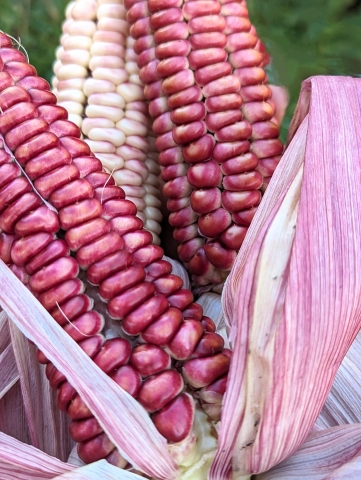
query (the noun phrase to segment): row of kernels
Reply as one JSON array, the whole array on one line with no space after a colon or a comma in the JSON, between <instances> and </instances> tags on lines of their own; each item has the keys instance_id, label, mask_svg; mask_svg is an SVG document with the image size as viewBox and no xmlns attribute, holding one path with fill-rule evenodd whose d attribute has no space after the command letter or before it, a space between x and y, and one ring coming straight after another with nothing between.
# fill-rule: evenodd
<instances>
[{"instance_id":1,"label":"row of kernels","mask_svg":"<svg viewBox=\"0 0 361 480\"><path fill-rule=\"evenodd\" d=\"M160 189L159 172L154 162L151 157L154 153L154 140L150 135L151 131L147 105L143 96L142 99L135 102L129 102L127 105L125 115L129 122L129 132L133 131L136 135L141 125L143 134L147 141L147 149L142 160L144 172L143 186L145 190L148 185L156 189ZM159 207L155 206L157 202L152 201L149 205L147 201L151 200L148 194L144 194L141 200L143 204L142 209L145 219L145 228L152 233L154 243L160 244L159 236L161 229L160 224L162 217ZM129 36L127 40L126 66L129 74L129 83L135 85L144 87L139 77L138 56L134 51L134 46L135 40ZM153 153L150 152L153 146Z\"/></svg>"},{"instance_id":2,"label":"row of kernels","mask_svg":"<svg viewBox=\"0 0 361 480\"><path fill-rule=\"evenodd\" d=\"M160 136L157 141L158 145L164 146L159 157L159 161L163 167L162 178L165 182L163 191L168 198L167 206L170 211L169 222L175 229L174 233L179 232L181 236L184 229L187 233L187 244L179 247L178 252L180 259L187 264L194 254L206 242L198 235L197 224L198 215L190 207L190 196L192 189L187 176L188 167L185 162L181 145L176 146L166 140L165 135L172 130L172 140L177 144L182 144L196 139L199 132L203 130L204 107L199 103L193 104L201 99L200 89L194 86L194 76L189 67L187 56L190 51L190 46L187 38L189 34L183 15L180 2L172 2L169 8L157 9L155 4L149 3L149 9L152 13L150 24L154 32L154 38L156 45L155 54L159 61L156 67L156 74L162 81L161 86L162 92L168 96L167 103L169 110L158 117L154 123L156 133ZM194 120L190 128L186 132L182 124ZM162 135L165 141L162 143Z\"/></svg>"},{"instance_id":3,"label":"row of kernels","mask_svg":"<svg viewBox=\"0 0 361 480\"><path fill-rule=\"evenodd\" d=\"M238 25L229 21L229 27L227 33L227 49L230 61L234 69L233 73L241 80L241 93L244 103L242 109L243 115L252 125L251 149L259 159L259 165L257 169L265 178L262 190L266 187L283 151L283 146L279 139L279 127L271 121L274 115L274 106L268 101L271 97L271 91L266 84L266 75L263 68L269 60L263 44L259 39L254 27L248 28L248 10L245 2L238 3L234 2L227 3L222 1L222 15L229 19L238 17L242 22Z\"/></svg>"},{"instance_id":4,"label":"row of kernels","mask_svg":"<svg viewBox=\"0 0 361 480\"><path fill-rule=\"evenodd\" d=\"M118 184L125 184L130 186L133 190L142 185L144 174L138 175L129 165L129 160L122 153L126 144L129 127L125 118L125 109L127 101L127 92L125 86L130 78L125 67L126 43L129 29L125 19L126 15L125 9L122 3L116 1L110 2L104 2L100 1L97 13L97 29L93 37L93 45L91 51L90 69L92 70L92 78L88 79L85 86L88 97L88 105L85 112L87 117L83 123L83 132L87 137L87 143L102 162L105 169L112 174ZM126 193L130 200L140 198ZM141 205L137 202L138 211L141 212ZM144 216L139 212L140 217L144 220Z\"/></svg>"},{"instance_id":5,"label":"row of kernels","mask_svg":"<svg viewBox=\"0 0 361 480\"><path fill-rule=\"evenodd\" d=\"M96 22L97 1L78 0L69 4L66 11L67 20L63 23L63 34L61 38L61 45L57 51L57 56L58 60L54 65L55 78L53 82L54 90L58 100L58 104L66 108L70 115L69 119L80 127L82 123L82 116L84 112L84 107L86 103L86 96L84 93L84 83L89 74L90 51L92 44L92 40L96 27L95 20Z\"/></svg>"},{"instance_id":6,"label":"row of kernels","mask_svg":"<svg viewBox=\"0 0 361 480\"><path fill-rule=\"evenodd\" d=\"M154 34L155 42L159 41L155 52L164 59L157 66L158 75L165 78L161 89L169 95L168 104L173 110L170 117L164 118L165 122L186 123L178 127L173 125L173 137L176 143L185 144L191 142L192 148L185 148L184 155L189 163L198 163L187 170L187 179L192 188L215 188L214 205L208 195L203 195L202 191L192 191L192 207L183 194L187 189L187 183L182 178L181 164L167 166L162 174L172 181L171 185L166 185L166 192L174 198L167 206L177 212L170 215L170 222L176 227L175 236L182 237L182 227L187 230L183 243L179 248L180 258L189 265L191 271L204 279L212 277L215 284L221 280L205 253L205 249L217 266L223 265L227 270L231 267L235 255L214 242L208 242L204 246L204 240L198 236L198 230L189 228L191 219L197 220L195 213L203 214L198 221L198 227L202 235L211 239L223 232L232 223L231 215L220 206L217 210L217 202L220 192L217 188L222 183L222 174L217 164L210 161L215 142L207 133L207 129L215 132L222 127L226 127L233 120L240 120L240 112L235 109L230 119L221 118L222 125L216 125L215 113L210 117L208 123L202 120L206 118L207 112L202 101L202 92L200 88L222 77L222 86L224 90L224 74L232 71L228 62L222 61L213 66L204 53L206 45L216 49L225 45L225 36L221 31L224 27L224 20L216 15L220 10L219 2L208 2L200 7L194 2L188 2L183 7L183 12L189 21L188 26L176 8L157 12L155 21L151 16L151 26L159 25L159 18L165 18L178 13L178 29L168 26L156 30ZM201 55L194 55L193 62L194 74L189 67L188 60L178 56L174 58L170 45L177 40L182 42L181 53L188 54L191 47L201 49ZM203 93L207 96L218 91L213 82ZM238 135L238 131L229 133L223 129L215 140L223 140L227 134ZM175 199L177 190L175 186L181 187L180 201ZM207 213L215 210L217 212L210 217ZM190 32L189 42L185 40ZM225 60L224 56L215 60ZM177 154L174 148L170 153ZM221 253L222 259L216 258ZM201 148L197 149L197 141ZM226 241L230 235L228 231ZM235 235L232 231L232 240Z\"/></svg>"},{"instance_id":7,"label":"row of kernels","mask_svg":"<svg viewBox=\"0 0 361 480\"><path fill-rule=\"evenodd\" d=\"M150 127L148 133L148 138L150 142L150 148L146 159L146 163L149 172L148 177L144 185L147 193L144 198L146 204L145 215L146 217L145 228L153 233L153 242L158 245L160 245L161 222L163 217L162 214L162 189L161 170L158 161L158 153L155 144L155 137Z\"/></svg>"},{"instance_id":8,"label":"row of kernels","mask_svg":"<svg viewBox=\"0 0 361 480\"><path fill-rule=\"evenodd\" d=\"M203 163L197 163L188 170L189 181L196 189L192 194L192 208L201 215L198 221L198 225L200 233L210 240L204 247L204 255L201 250L190 266L199 277L203 277L204 270L207 266L206 258L222 270L227 270L232 266L236 252L240 247L245 235L233 224L230 211L225 200L227 193L221 190L227 188L225 173L220 167L219 162L223 159L214 155L216 149L224 142L231 142L236 149L236 141L247 147L249 132L247 122L242 122L242 115L239 109L242 104L242 98L239 94L239 84L232 76L232 66L227 60L227 53L224 48L226 41L225 31L227 22L221 15L221 6L219 2L208 2L201 5L191 0L184 5L183 10L188 20L191 33L190 40L192 47L190 62L195 74L196 83L201 87L205 102L206 113L205 120L208 132L213 133L215 142L212 152L207 153L199 159ZM245 190L247 185L238 183L232 186L234 190ZM211 140L201 139L198 143L212 145Z\"/></svg>"}]
</instances>

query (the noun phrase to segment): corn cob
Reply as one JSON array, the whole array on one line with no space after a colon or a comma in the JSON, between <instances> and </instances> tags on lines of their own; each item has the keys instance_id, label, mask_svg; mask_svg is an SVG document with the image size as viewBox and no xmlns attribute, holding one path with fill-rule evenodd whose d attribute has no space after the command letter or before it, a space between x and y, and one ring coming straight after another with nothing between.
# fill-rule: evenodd
<instances>
[{"instance_id":1,"label":"corn cob","mask_svg":"<svg viewBox=\"0 0 361 480\"><path fill-rule=\"evenodd\" d=\"M90 67L92 74L85 83L85 92L88 97L88 105L85 112L87 117L83 124L83 132L87 137L86 141L91 148L92 152L98 156L107 170L112 173L117 184L125 188L126 198L135 204L138 212L137 216L144 222L145 218L143 212L145 205L143 198L145 194L142 184L148 175L148 171L144 163L147 146L146 136L148 128L139 122L125 118L125 111L127 103L132 103L142 110L147 108L142 103L142 92L140 88L131 88L129 82L129 75L125 67L125 57L128 26L125 17L126 13L122 2L114 0L113 2L100 3L97 12L97 24L92 45ZM135 130L133 136L130 126ZM138 111L138 116L143 114Z\"/></svg>"},{"instance_id":2,"label":"corn cob","mask_svg":"<svg viewBox=\"0 0 361 480\"><path fill-rule=\"evenodd\" d=\"M145 223L145 227L152 232L155 243L160 244L159 238L161 215L159 208L159 200L150 198L146 191L146 183L152 182L158 190L160 181L148 169L147 156L149 152L147 107L144 101L141 83L137 74L138 70L131 45L126 45L133 40L128 35L128 27L125 17L126 13L121 0L107 1L100 0L92 10L92 17L96 20L88 31L92 42L87 61L88 69L87 78L83 83L82 97L88 101L82 126L82 131L88 144L101 161L107 172L112 172L116 183L123 188L126 194L126 199L132 201L137 207L137 215ZM69 4L66 13L68 19L63 26L63 30L69 30L69 21L76 21L73 14L76 7ZM89 13L85 11L88 0L77 0L83 4L84 19L88 18ZM59 100L61 92L56 92ZM153 172L155 165L151 165ZM145 203L151 201L149 206Z\"/></svg>"},{"instance_id":3,"label":"corn cob","mask_svg":"<svg viewBox=\"0 0 361 480\"><path fill-rule=\"evenodd\" d=\"M41 303L98 364L106 369L120 368L114 374L123 386L123 377L120 371L130 356L130 347L124 339L115 339L102 345L101 330L105 319L97 312L92 310L92 301L84 292L84 284L77 276L79 269L86 270L87 282L98 286L98 294L107 304L107 314L112 318L121 320L125 334L138 335L146 344L133 351L130 362L133 369L127 366L125 373L143 406L153 413L153 419L160 432L172 442L181 439L172 426L177 418L184 422L181 437L186 439L191 429L193 405L191 398L181 392L184 383L178 372L169 368L170 357L182 363L182 375L193 389L208 387L228 371L230 352L223 349L223 339L214 333L215 327L211 319L203 316L202 307L194 303L192 293L182 288L182 280L171 273L171 265L162 259L164 250L151 244L151 234L142 229L142 221L136 217L135 205L124 199L124 193L102 169L101 162L91 154L89 146L81 140L79 127L68 121L66 109L58 106L47 82L37 76L34 67L27 63L24 55L15 49L7 36L0 33L0 130L7 152L1 155L0 225L2 242L1 258L9 264L9 259L21 273L29 274L29 287ZM81 421L90 414L67 381L52 365L47 364L47 373L54 387L59 389L59 404L78 421L72 428L73 436L84 441L79 454L87 461L106 456L112 462L122 464L122 460L93 420ZM141 358L144 353L152 356L157 373L143 383L138 392L139 374L146 376L155 372L146 368ZM99 433L93 440L85 441L88 431ZM115 350L119 350L115 366L109 364ZM66 232L62 240L54 236L60 229ZM14 161L15 157L28 178L22 177L22 170ZM162 390L156 387L159 383L167 386ZM48 363L40 352L39 360ZM43 197L50 203L44 206ZM155 408L152 399L159 402Z\"/></svg>"},{"instance_id":4,"label":"corn cob","mask_svg":"<svg viewBox=\"0 0 361 480\"><path fill-rule=\"evenodd\" d=\"M160 151L159 162L164 168L162 178L166 182L163 191L170 199L167 204L171 214L168 221L175 227L174 238L181 243L178 250L181 260L188 265L193 281L203 289L222 283L230 270L261 197L261 191L264 180L259 168L258 152L263 158L267 147L267 154L278 153L282 146L279 140L259 141L267 127L278 134L278 126L261 123L263 109L274 112L268 103L258 101L261 94L266 101L270 94L268 87L256 84L266 81L264 70L259 67L266 59L262 53L245 47L264 49L256 36L246 32L247 45L239 32L252 30L247 14L244 19L245 5L215 1L161 2L129 0L125 2L131 34L136 40L134 48L139 55L140 77L145 84L145 97L150 100L149 111L154 118L153 129L158 136L157 146ZM243 104L241 85L251 67L263 72L263 77L254 82L249 80L251 87L244 90L245 98L243 117L240 108ZM242 58L252 57L246 64L248 68L242 68ZM248 141L253 137L257 140L253 148ZM233 36L240 36L241 40L235 40Z\"/></svg>"}]
</instances>

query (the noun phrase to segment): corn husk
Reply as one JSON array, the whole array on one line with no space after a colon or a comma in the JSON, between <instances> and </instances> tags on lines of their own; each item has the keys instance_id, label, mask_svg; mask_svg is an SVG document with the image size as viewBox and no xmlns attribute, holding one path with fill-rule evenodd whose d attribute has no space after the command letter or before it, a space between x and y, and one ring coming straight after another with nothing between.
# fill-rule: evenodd
<instances>
[{"instance_id":1,"label":"corn husk","mask_svg":"<svg viewBox=\"0 0 361 480\"><path fill-rule=\"evenodd\" d=\"M290 134L291 142L271 182L228 281L223 301L230 326L234 351L223 409L218 451L211 469L210 480L249 478L250 474L266 471L294 453L304 441L315 423L330 390L338 368L361 325L361 278L358 272L361 261L361 198L359 191L361 173L360 162L361 138L357 129L361 119L360 107L361 80L338 77L314 77L304 83Z\"/></svg>"},{"instance_id":2,"label":"corn husk","mask_svg":"<svg viewBox=\"0 0 361 480\"><path fill-rule=\"evenodd\" d=\"M361 473L361 454L332 472L331 474L327 475L324 480L359 480Z\"/></svg>"},{"instance_id":3,"label":"corn husk","mask_svg":"<svg viewBox=\"0 0 361 480\"><path fill-rule=\"evenodd\" d=\"M182 267L181 263L169 257L164 255L162 260L168 261L172 266L172 274L179 276L183 281L183 288L190 290L191 286L189 276L187 272L183 266Z\"/></svg>"},{"instance_id":4,"label":"corn husk","mask_svg":"<svg viewBox=\"0 0 361 480\"><path fill-rule=\"evenodd\" d=\"M35 346L30 344L26 338L13 322L9 322L10 331L15 360L20 381L20 385L26 418L32 446L40 449L50 455L65 461L74 442L71 439L68 430L69 420L65 413L61 412L57 406L56 393L50 386L49 382L45 374L45 366L38 363L36 356L36 350Z\"/></svg>"},{"instance_id":5,"label":"corn husk","mask_svg":"<svg viewBox=\"0 0 361 480\"><path fill-rule=\"evenodd\" d=\"M319 416L316 421L316 425L323 429L340 425L357 423L361 423L361 404L360 400L361 384L361 333L359 333L352 344L341 364L338 370L330 392Z\"/></svg>"},{"instance_id":6,"label":"corn husk","mask_svg":"<svg viewBox=\"0 0 361 480\"><path fill-rule=\"evenodd\" d=\"M207 292L203 294L198 298L196 303L200 304L203 308L203 314L211 318L214 322L217 328L217 333L221 335L225 342L225 347L229 348L228 335L222 307L221 299L221 295L216 293Z\"/></svg>"},{"instance_id":7,"label":"corn husk","mask_svg":"<svg viewBox=\"0 0 361 480\"><path fill-rule=\"evenodd\" d=\"M139 480L144 477L120 469L102 460L80 468L75 468L75 466L63 462L58 459L46 454L37 448L30 446L0 432L0 478L3 480L64 480L68 479L77 480L111 480L115 479L120 480Z\"/></svg>"},{"instance_id":8,"label":"corn husk","mask_svg":"<svg viewBox=\"0 0 361 480\"><path fill-rule=\"evenodd\" d=\"M359 480L361 473L361 424L354 424L335 427L317 432L312 432L305 442L293 456L273 468L268 472L255 476L255 480Z\"/></svg>"},{"instance_id":9,"label":"corn husk","mask_svg":"<svg viewBox=\"0 0 361 480\"><path fill-rule=\"evenodd\" d=\"M272 177L272 179L263 197L261 204L258 208L255 216L251 223L231 271L225 282L225 286L222 293L222 305L224 314L224 318L229 330L229 338L232 343L236 330L231 330L233 319L234 304L247 259L251 249L260 233L261 229L280 200L284 196L286 191L303 162L305 153L306 141L308 126L308 116L298 130L296 139L288 147Z\"/></svg>"},{"instance_id":10,"label":"corn husk","mask_svg":"<svg viewBox=\"0 0 361 480\"><path fill-rule=\"evenodd\" d=\"M18 371L16 367L16 363L13 349L11 344L9 344L0 356L0 368L1 372L0 383L0 398L1 400L4 396L12 387L19 379Z\"/></svg>"},{"instance_id":11,"label":"corn husk","mask_svg":"<svg viewBox=\"0 0 361 480\"><path fill-rule=\"evenodd\" d=\"M56 396L50 387L46 377L44 367L37 362L35 356L35 347L30 345L22 334L8 319L6 313L2 311L0 315L0 365L1 369L0 388L0 431L12 436L20 441L33 444L45 452L62 460L66 460L73 444L68 431L68 420L65 414L59 411L56 402Z\"/></svg>"},{"instance_id":12,"label":"corn husk","mask_svg":"<svg viewBox=\"0 0 361 480\"><path fill-rule=\"evenodd\" d=\"M144 480L144 477L140 477L140 476L133 473L122 470L108 463L104 459L99 461L91 464L74 470L70 472L58 476L53 479L56 480L96 480L100 479L105 480Z\"/></svg>"},{"instance_id":13,"label":"corn husk","mask_svg":"<svg viewBox=\"0 0 361 480\"><path fill-rule=\"evenodd\" d=\"M52 479L59 475L73 470L75 467L65 463L56 458L50 456L34 447L21 442L3 433L0 433L0 478L3 480L43 480Z\"/></svg>"},{"instance_id":14,"label":"corn husk","mask_svg":"<svg viewBox=\"0 0 361 480\"><path fill-rule=\"evenodd\" d=\"M160 480L169 480L176 477L177 468L168 451L165 439L158 432L144 409L128 394L119 387L103 372L99 369L85 353L53 319L32 295L29 291L6 266L3 262L0 262L0 303L2 307L27 338L34 342L59 371L63 373L85 402L122 455L126 459L139 470Z\"/></svg>"}]
</instances>

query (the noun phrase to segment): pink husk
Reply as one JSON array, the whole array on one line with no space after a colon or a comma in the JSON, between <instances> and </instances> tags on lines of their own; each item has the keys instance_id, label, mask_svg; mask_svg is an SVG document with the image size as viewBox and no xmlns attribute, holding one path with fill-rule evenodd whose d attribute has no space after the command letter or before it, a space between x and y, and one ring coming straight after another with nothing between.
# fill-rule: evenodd
<instances>
[{"instance_id":1,"label":"pink husk","mask_svg":"<svg viewBox=\"0 0 361 480\"><path fill-rule=\"evenodd\" d=\"M1 480L43 480L52 479L56 476L73 470L74 466L64 463L56 458L50 456L34 447L30 446L0 432L0 464Z\"/></svg>"},{"instance_id":2,"label":"pink husk","mask_svg":"<svg viewBox=\"0 0 361 480\"><path fill-rule=\"evenodd\" d=\"M11 344L9 344L4 351L0 356L0 369L1 373L0 380L0 400L6 394L17 381L19 378L18 369L17 371L13 349Z\"/></svg>"},{"instance_id":3,"label":"pink husk","mask_svg":"<svg viewBox=\"0 0 361 480\"><path fill-rule=\"evenodd\" d=\"M57 406L56 393L50 386L49 382L45 374L45 366L40 364L36 358L36 347L30 344L26 338L11 320L9 323L12 341L17 367L20 377L20 382L26 417L32 445L53 456L65 461L68 457L74 443L71 439L68 430L69 421L65 413L61 412Z\"/></svg>"},{"instance_id":4,"label":"pink husk","mask_svg":"<svg viewBox=\"0 0 361 480\"><path fill-rule=\"evenodd\" d=\"M23 401L20 382L16 382L13 386L4 396L0 401L0 431L22 442L31 443L28 426Z\"/></svg>"},{"instance_id":5,"label":"pink husk","mask_svg":"<svg viewBox=\"0 0 361 480\"><path fill-rule=\"evenodd\" d=\"M0 431L9 435L22 442L30 443L29 431L26 418L21 390L19 381L13 382L13 376L15 371L18 379L19 377L11 341L9 325L9 321L6 313L2 311L0 314L0 351L4 362L5 358L9 363L9 373L12 369L12 374L6 376L2 369L2 395L0 399ZM8 350L5 356L2 355ZM9 347L12 353L8 349Z\"/></svg>"},{"instance_id":6,"label":"pink husk","mask_svg":"<svg viewBox=\"0 0 361 480\"><path fill-rule=\"evenodd\" d=\"M144 477L139 477L141 476L135 474L118 468L108 463L104 459L99 461L91 464L74 470L59 476L55 477L54 480L116 480L144 480Z\"/></svg>"},{"instance_id":7,"label":"pink husk","mask_svg":"<svg viewBox=\"0 0 361 480\"><path fill-rule=\"evenodd\" d=\"M346 463L326 477L322 480L359 480L361 476L361 452L360 455L354 458L350 461Z\"/></svg>"},{"instance_id":8,"label":"pink husk","mask_svg":"<svg viewBox=\"0 0 361 480\"><path fill-rule=\"evenodd\" d=\"M254 480L359 480L361 473L361 424L355 424L353 425L345 425L331 428L317 432L312 432L300 448L289 458L267 472L256 476Z\"/></svg>"},{"instance_id":9,"label":"pink husk","mask_svg":"<svg viewBox=\"0 0 361 480\"><path fill-rule=\"evenodd\" d=\"M360 401L361 383L361 332L356 337L342 362L338 370L330 392L319 416L316 421L316 425L323 429L345 424L361 423L361 405Z\"/></svg>"},{"instance_id":10,"label":"pink husk","mask_svg":"<svg viewBox=\"0 0 361 480\"><path fill-rule=\"evenodd\" d=\"M361 80L341 77L314 77L304 82L300 99L291 128L291 142L269 186L227 285L224 301L228 318L232 318L231 338L234 343L234 351L223 409L218 451L210 473L210 480L230 479L232 467L240 475L266 471L295 452L310 432L331 388L337 369L361 326L361 278L358 271L361 260L361 198L359 194L361 146L359 127L361 120L360 96ZM304 146L304 172L301 186L295 234L288 261L280 278L272 278L266 264L272 264L275 249L266 260L260 253L273 219L280 210L286 194L302 160ZM253 317L253 313L257 300L256 294L259 284L270 294L265 299L274 315L267 313L267 319ZM275 279L279 295L269 287ZM234 304L226 305L230 297L234 297ZM308 125L305 117L309 103ZM281 232L277 238L283 240Z\"/></svg>"},{"instance_id":11,"label":"pink husk","mask_svg":"<svg viewBox=\"0 0 361 480\"><path fill-rule=\"evenodd\" d=\"M5 312L1 311L0 314L0 355L4 351L11 341L8 320L7 316Z\"/></svg>"}]
</instances>

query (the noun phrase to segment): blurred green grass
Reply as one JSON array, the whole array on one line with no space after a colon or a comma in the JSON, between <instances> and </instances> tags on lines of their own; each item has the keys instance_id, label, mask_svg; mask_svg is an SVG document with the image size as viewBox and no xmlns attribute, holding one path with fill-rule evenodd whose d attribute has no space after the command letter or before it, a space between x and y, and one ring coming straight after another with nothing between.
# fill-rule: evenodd
<instances>
[{"instance_id":1,"label":"blurred green grass","mask_svg":"<svg viewBox=\"0 0 361 480\"><path fill-rule=\"evenodd\" d=\"M286 86L290 93L290 102L282 128L282 138L285 139L288 128L298 97L302 81L312 75L361 75L361 0L276 0L247 0L251 19L273 58L269 74L270 80L277 84ZM0 29L21 40L28 52L31 62L37 69L38 73L49 81L52 75L52 64L55 57L54 52L59 43L59 38L67 0L0 0Z\"/></svg>"}]
</instances>

